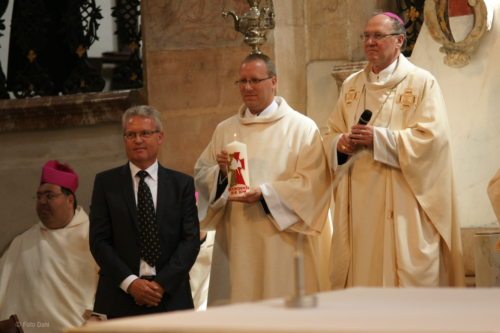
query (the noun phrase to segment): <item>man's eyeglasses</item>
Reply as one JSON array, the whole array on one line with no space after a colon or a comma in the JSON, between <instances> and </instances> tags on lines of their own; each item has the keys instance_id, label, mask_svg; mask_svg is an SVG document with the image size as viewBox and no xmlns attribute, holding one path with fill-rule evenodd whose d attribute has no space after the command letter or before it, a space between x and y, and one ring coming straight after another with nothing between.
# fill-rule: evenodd
<instances>
[{"instance_id":1,"label":"man's eyeglasses","mask_svg":"<svg viewBox=\"0 0 500 333\"><path fill-rule=\"evenodd\" d=\"M401 35L400 33L394 33L386 34L377 32L375 33L365 33L367 32L360 34L360 39L365 42L371 39L371 40L378 41L390 36L394 36Z\"/></svg>"},{"instance_id":2,"label":"man's eyeglasses","mask_svg":"<svg viewBox=\"0 0 500 333\"><path fill-rule=\"evenodd\" d=\"M37 191L36 196L37 201L41 201L44 197L47 201L50 201L64 194L65 193L44 192L38 192Z\"/></svg>"},{"instance_id":3,"label":"man's eyeglasses","mask_svg":"<svg viewBox=\"0 0 500 333\"><path fill-rule=\"evenodd\" d=\"M158 130L150 131L144 130L146 131L136 132L126 132L124 133L124 137L128 140L133 140L139 137L142 139L148 139L152 137L153 135L153 134L161 132Z\"/></svg>"},{"instance_id":4,"label":"man's eyeglasses","mask_svg":"<svg viewBox=\"0 0 500 333\"><path fill-rule=\"evenodd\" d=\"M246 86L247 84L251 84L249 85L254 86L264 81L272 78L274 76L270 76L270 77L259 79L253 78L255 79L241 79L234 82L234 84L241 86Z\"/></svg>"}]
</instances>

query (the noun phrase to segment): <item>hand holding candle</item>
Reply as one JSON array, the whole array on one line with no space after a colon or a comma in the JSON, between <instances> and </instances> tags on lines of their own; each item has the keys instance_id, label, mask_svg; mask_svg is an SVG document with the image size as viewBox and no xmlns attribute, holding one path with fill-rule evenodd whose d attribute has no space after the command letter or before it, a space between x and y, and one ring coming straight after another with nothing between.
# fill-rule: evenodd
<instances>
[{"instance_id":1,"label":"hand holding candle","mask_svg":"<svg viewBox=\"0 0 500 333\"><path fill-rule=\"evenodd\" d=\"M217 153L216 158L217 163L222 174L226 177L227 177L228 166L229 158L228 154L226 150L222 150L221 152Z\"/></svg>"},{"instance_id":2,"label":"hand holding candle","mask_svg":"<svg viewBox=\"0 0 500 333\"><path fill-rule=\"evenodd\" d=\"M228 175L229 191L230 197L236 197L244 195L249 189L249 179L248 164L247 145L236 140L236 133L235 135L235 140L228 144L225 149L227 152L229 157L228 168Z\"/></svg>"}]
</instances>

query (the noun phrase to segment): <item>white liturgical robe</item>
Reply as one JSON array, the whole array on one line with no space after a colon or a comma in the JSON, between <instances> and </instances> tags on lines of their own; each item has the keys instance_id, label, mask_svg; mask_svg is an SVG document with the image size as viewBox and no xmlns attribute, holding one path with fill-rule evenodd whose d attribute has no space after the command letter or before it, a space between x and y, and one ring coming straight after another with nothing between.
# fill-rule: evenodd
<instances>
[{"instance_id":1,"label":"white liturgical robe","mask_svg":"<svg viewBox=\"0 0 500 333\"><path fill-rule=\"evenodd\" d=\"M88 239L89 225L89 217L82 208L78 207L73 218L66 227L59 229L48 229L40 222L15 238L0 260L0 318L7 318L12 314L17 314L23 329L25 333L35 333L48 332L59 333L70 327L83 325L84 320L82 315L86 309L93 310L94 298L98 277L98 268L90 252Z\"/></svg>"},{"instance_id":2,"label":"white liturgical robe","mask_svg":"<svg viewBox=\"0 0 500 333\"><path fill-rule=\"evenodd\" d=\"M338 184L334 190L335 206L333 239L332 243L331 278L334 289L349 286L421 286L462 285L464 279L459 224L457 220L456 205L448 124L446 110L438 83L430 73L411 64L404 56L400 55L390 73L381 76L389 76L382 82L370 81L370 66L346 79L343 85L336 107L329 120L329 131L325 136L326 147L334 174L334 184ZM365 109L371 110L373 115L369 123L374 129L374 150L365 149L352 156L345 164L339 165L337 153L337 144L342 133L348 133Z\"/></svg>"},{"instance_id":3,"label":"white liturgical robe","mask_svg":"<svg viewBox=\"0 0 500 333\"><path fill-rule=\"evenodd\" d=\"M330 175L319 131L312 120L289 107L284 98L276 97L277 109L255 117L245 117L245 106L241 108L237 115L229 118L218 125L209 144L198 160L195 167L195 183L199 196L199 215L202 229L216 230L209 290L209 305L231 302L255 301L268 298L291 296L294 291L294 253L299 233L304 235L305 288L310 293L328 288L327 263L332 226L327 222L331 195L330 186ZM261 202L246 204L227 200L227 191L215 201L219 170L215 155L234 139L234 135L247 146L250 188L259 186L269 191L262 190L271 214L266 214Z\"/></svg>"}]
</instances>

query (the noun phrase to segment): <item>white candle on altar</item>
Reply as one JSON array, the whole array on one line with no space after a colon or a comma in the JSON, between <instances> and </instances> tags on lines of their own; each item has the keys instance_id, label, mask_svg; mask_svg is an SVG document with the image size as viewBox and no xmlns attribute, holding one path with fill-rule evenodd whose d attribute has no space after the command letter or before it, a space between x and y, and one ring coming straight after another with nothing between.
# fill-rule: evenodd
<instances>
[{"instance_id":1,"label":"white candle on altar","mask_svg":"<svg viewBox=\"0 0 500 333\"><path fill-rule=\"evenodd\" d=\"M231 197L241 196L249 190L249 182L248 161L247 148L246 144L236 140L236 134L234 134L234 140L225 146L229 156L228 169L228 175L229 193Z\"/></svg>"}]
</instances>

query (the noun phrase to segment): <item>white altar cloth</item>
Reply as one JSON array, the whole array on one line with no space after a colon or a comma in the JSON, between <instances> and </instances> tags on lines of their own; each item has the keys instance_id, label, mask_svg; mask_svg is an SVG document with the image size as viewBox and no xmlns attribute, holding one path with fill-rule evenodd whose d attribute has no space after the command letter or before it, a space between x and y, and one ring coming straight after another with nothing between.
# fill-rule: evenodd
<instances>
[{"instance_id":1,"label":"white altar cloth","mask_svg":"<svg viewBox=\"0 0 500 333\"><path fill-rule=\"evenodd\" d=\"M283 300L277 299L253 303L237 304L211 308L203 312L187 311L112 320L106 322L94 323L67 331L72 333L137 332L197 332L210 333L230 332L234 333L265 332L407 332L500 332L500 288L482 289L415 289L352 288L345 290L318 294L318 307L311 309L290 309L285 307Z\"/></svg>"}]
</instances>

